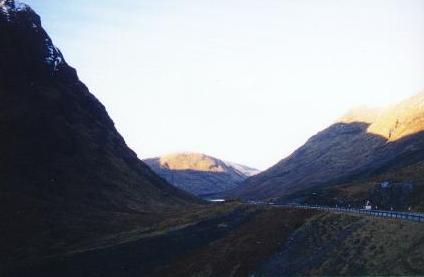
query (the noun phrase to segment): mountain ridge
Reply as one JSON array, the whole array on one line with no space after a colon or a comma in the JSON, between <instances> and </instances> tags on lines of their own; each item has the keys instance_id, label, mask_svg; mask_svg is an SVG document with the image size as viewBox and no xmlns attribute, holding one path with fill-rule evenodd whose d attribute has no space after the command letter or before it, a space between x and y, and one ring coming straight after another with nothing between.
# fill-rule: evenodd
<instances>
[{"instance_id":1,"label":"mountain ridge","mask_svg":"<svg viewBox=\"0 0 424 277\"><path fill-rule=\"evenodd\" d=\"M244 184L237 189L226 194L231 197L254 198L264 198L281 197L307 189L337 182L358 176L371 175L386 168L396 166L400 167L420 160L424 158L423 152L424 148L422 141L424 126L424 93L420 93L399 103L382 109L374 110L371 114L367 108L359 113L356 111L348 113L331 126L311 137L305 144L290 155L269 169L246 180Z\"/></svg>"},{"instance_id":2,"label":"mountain ridge","mask_svg":"<svg viewBox=\"0 0 424 277\"><path fill-rule=\"evenodd\" d=\"M0 219L6 228L0 238L0 268L6 264L14 264L26 259L36 259L64 252L75 244L124 231L133 228L148 228L164 219L169 214L179 212L202 204L201 200L170 185L145 165L127 145L115 127L105 108L79 79L76 70L69 66L42 26L40 18L29 6L7 0L0 9L0 95L2 100L0 104L0 175L1 182L0 205Z\"/></svg>"},{"instance_id":3,"label":"mountain ridge","mask_svg":"<svg viewBox=\"0 0 424 277\"><path fill-rule=\"evenodd\" d=\"M197 195L205 195L218 193L229 189L233 189L247 178L259 172L258 170L245 166L229 162L223 161L208 155L200 153L185 152L164 155L160 157L144 160L153 170L172 184L179 188Z\"/></svg>"},{"instance_id":4,"label":"mountain ridge","mask_svg":"<svg viewBox=\"0 0 424 277\"><path fill-rule=\"evenodd\" d=\"M424 90L398 103L378 108L366 108L364 107L352 110L340 118L338 122L344 123L361 122L369 123L370 125L367 131L372 134L381 135L390 141L394 141L408 135L420 132L424 129L424 123L422 116L424 113Z\"/></svg>"}]
</instances>

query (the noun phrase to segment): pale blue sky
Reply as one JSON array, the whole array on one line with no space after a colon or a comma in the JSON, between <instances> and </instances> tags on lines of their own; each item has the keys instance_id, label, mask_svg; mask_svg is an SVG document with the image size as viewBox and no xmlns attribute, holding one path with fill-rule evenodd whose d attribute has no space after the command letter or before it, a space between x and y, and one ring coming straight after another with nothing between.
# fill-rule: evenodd
<instances>
[{"instance_id":1,"label":"pale blue sky","mask_svg":"<svg viewBox=\"0 0 424 277\"><path fill-rule=\"evenodd\" d=\"M354 105L384 105L409 96L424 88L424 0L164 0L112 0L98 1L76 0L24 0L41 15L45 27L70 64L77 68L81 79L104 104L129 145L143 158L179 151L203 152L224 159L265 169L289 154L315 133L330 124Z\"/></svg>"}]
</instances>

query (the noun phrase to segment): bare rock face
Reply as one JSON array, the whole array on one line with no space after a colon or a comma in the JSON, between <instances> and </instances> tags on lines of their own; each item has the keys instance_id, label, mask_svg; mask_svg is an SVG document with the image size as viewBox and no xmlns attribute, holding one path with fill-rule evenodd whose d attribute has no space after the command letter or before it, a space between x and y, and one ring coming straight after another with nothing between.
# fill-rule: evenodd
<instances>
[{"instance_id":1,"label":"bare rock face","mask_svg":"<svg viewBox=\"0 0 424 277\"><path fill-rule=\"evenodd\" d=\"M169 182L179 188L196 195L204 195L213 194L236 188L247 178L260 172L258 170L244 166L224 161L199 153L179 153L163 156L158 158L148 159L144 161L157 173Z\"/></svg>"},{"instance_id":2,"label":"bare rock face","mask_svg":"<svg viewBox=\"0 0 424 277\"><path fill-rule=\"evenodd\" d=\"M329 186L353 180L361 176L371 176L387 170L395 170L424 160L424 92L395 105L382 109L369 109L363 108L354 110L343 117L336 123L314 136L303 146L271 168L246 180L244 184L230 193L230 195L246 198L267 198L284 196L314 187Z\"/></svg>"},{"instance_id":3,"label":"bare rock face","mask_svg":"<svg viewBox=\"0 0 424 277\"><path fill-rule=\"evenodd\" d=\"M18 262L26 258L38 258L63 251L69 245L98 236L119 231L135 222L141 226L149 227L158 215L170 211L177 211L195 204L198 200L168 184L145 165L127 145L115 128L104 107L78 78L76 71L68 65L62 55L42 27L39 16L28 6L10 1L2 1L0 9L0 185L0 218L2 225L0 240L0 270L5 264Z\"/></svg>"}]
</instances>

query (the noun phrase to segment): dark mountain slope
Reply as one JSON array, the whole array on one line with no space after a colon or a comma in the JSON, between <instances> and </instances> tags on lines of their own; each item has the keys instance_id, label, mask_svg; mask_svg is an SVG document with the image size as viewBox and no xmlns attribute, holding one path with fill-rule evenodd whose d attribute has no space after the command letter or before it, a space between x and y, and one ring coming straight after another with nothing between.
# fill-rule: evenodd
<instances>
[{"instance_id":1,"label":"dark mountain slope","mask_svg":"<svg viewBox=\"0 0 424 277\"><path fill-rule=\"evenodd\" d=\"M304 145L287 158L283 160L268 170L262 173L247 179L244 185L232 192L232 196L239 196L245 198L267 198L284 196L315 187L332 185L353 180L361 176L363 177L372 176L388 170L398 169L424 160L424 136L421 132L424 128L424 94L420 94L398 104L385 109L373 110L361 110L352 112L330 127L314 136Z\"/></svg>"},{"instance_id":2,"label":"dark mountain slope","mask_svg":"<svg viewBox=\"0 0 424 277\"><path fill-rule=\"evenodd\" d=\"M413 162L417 157L411 157L406 155L404 158L395 159L394 163L375 172L356 176L352 176L323 186L317 186L291 194L283 196L279 201L298 202L302 202L311 204L328 205L333 206L337 205L342 206L362 207L368 201L376 208L386 210L392 209L403 211L410 210L424 212L424 161ZM420 138L423 139L423 134Z\"/></svg>"},{"instance_id":3,"label":"dark mountain slope","mask_svg":"<svg viewBox=\"0 0 424 277\"><path fill-rule=\"evenodd\" d=\"M126 145L103 106L79 80L75 70L69 66L42 27L39 16L25 4L16 4L12 0L0 5L0 211L0 260L4 263L32 256L45 255L63 250L67 245L134 226L147 227L161 219L165 213L180 211L199 202L193 197L175 188L151 171Z\"/></svg>"},{"instance_id":4,"label":"dark mountain slope","mask_svg":"<svg viewBox=\"0 0 424 277\"><path fill-rule=\"evenodd\" d=\"M232 276L236 277L259 276L423 276L424 270L424 224L415 222L321 212L309 210L261 206L247 206L239 205L225 214L202 221L197 224L180 229L161 233L105 249L98 249L81 253L18 272L17 277L96 276L108 277L171 276Z\"/></svg>"},{"instance_id":5,"label":"dark mountain slope","mask_svg":"<svg viewBox=\"0 0 424 277\"><path fill-rule=\"evenodd\" d=\"M155 172L172 184L179 188L196 195L205 195L217 193L236 188L247 178L255 174L259 173L259 171L246 166L223 161L213 157L198 153L179 153L164 156L157 158L148 159L144 160Z\"/></svg>"}]
</instances>

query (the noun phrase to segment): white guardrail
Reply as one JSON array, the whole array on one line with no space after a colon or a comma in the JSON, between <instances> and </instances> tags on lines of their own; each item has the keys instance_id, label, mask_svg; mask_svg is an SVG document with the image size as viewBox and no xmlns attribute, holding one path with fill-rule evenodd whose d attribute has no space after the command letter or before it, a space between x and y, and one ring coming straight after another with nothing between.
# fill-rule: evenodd
<instances>
[{"instance_id":1,"label":"white guardrail","mask_svg":"<svg viewBox=\"0 0 424 277\"><path fill-rule=\"evenodd\" d=\"M294 208L311 209L326 211L343 213L354 214L360 214L378 217L396 219L402 220L406 220L418 222L424 222L424 214L420 213L414 213L394 211L378 210L357 209L353 208L344 208L340 207L334 208L335 207L315 206L310 205L288 204L273 204L273 206Z\"/></svg>"}]
</instances>

